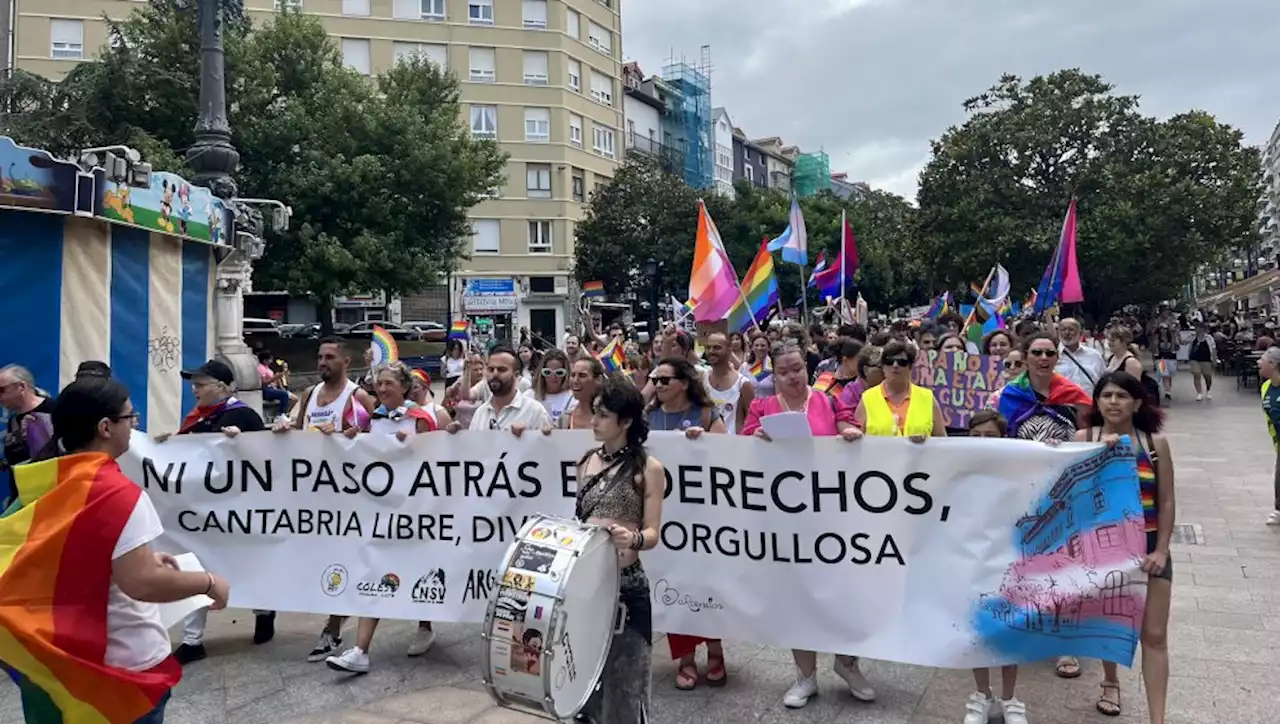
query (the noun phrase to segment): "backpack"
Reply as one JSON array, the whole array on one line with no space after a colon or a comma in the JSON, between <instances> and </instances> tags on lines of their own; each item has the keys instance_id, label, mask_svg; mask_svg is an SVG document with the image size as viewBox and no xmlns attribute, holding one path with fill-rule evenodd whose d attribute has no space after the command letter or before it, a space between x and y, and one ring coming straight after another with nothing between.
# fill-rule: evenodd
<instances>
[{"instance_id":1,"label":"backpack","mask_svg":"<svg viewBox=\"0 0 1280 724\"><path fill-rule=\"evenodd\" d=\"M1142 385L1147 397L1146 403L1159 408L1161 404L1161 389L1159 384L1144 368L1139 381ZM1123 370L1128 359L1137 358L1130 354L1125 357L1117 367L1118 370Z\"/></svg>"}]
</instances>

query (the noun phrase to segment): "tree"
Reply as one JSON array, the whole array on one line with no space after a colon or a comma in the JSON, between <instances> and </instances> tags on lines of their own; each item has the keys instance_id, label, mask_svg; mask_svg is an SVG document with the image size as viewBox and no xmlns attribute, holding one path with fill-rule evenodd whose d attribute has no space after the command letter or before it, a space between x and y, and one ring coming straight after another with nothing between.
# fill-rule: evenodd
<instances>
[{"instance_id":1,"label":"tree","mask_svg":"<svg viewBox=\"0 0 1280 724\"><path fill-rule=\"evenodd\" d=\"M1150 303L1174 297L1198 265L1238 247L1251 245L1254 206L1257 196L1258 151L1243 145L1242 133L1197 110L1162 121L1139 114L1137 97L1120 95L1099 76L1066 70L1025 81L1008 74L989 90L963 104L971 118L933 142L933 156L920 176L918 258L932 260L924 270L932 294L944 288L961 289L982 278L997 261L1008 269L1018 297L1037 285L1057 242L1064 214L1072 195L1078 198L1078 256L1088 313L1099 318L1123 303Z\"/></svg>"},{"instance_id":2,"label":"tree","mask_svg":"<svg viewBox=\"0 0 1280 724\"><path fill-rule=\"evenodd\" d=\"M421 59L405 62L374 80L344 68L339 50L316 19L293 12L280 13L266 26L255 30L233 6L223 29L230 119L242 163L237 175L241 197L277 198L294 207L293 226L285 235L273 235L255 272L258 286L311 295L325 304L335 294L381 290L396 294L412 293L437 280L463 256L470 232L465 213L491 188L501 184L505 157L494 142L472 139L461 117L456 78ZM80 64L59 85L20 72L0 85L0 108L15 109L4 120L19 141L67 155L87 146L122 143L139 149L156 168L185 174L180 155L193 144L199 84L199 40L193 0L153 0L111 27L112 47L103 47L100 62Z\"/></svg>"}]
</instances>

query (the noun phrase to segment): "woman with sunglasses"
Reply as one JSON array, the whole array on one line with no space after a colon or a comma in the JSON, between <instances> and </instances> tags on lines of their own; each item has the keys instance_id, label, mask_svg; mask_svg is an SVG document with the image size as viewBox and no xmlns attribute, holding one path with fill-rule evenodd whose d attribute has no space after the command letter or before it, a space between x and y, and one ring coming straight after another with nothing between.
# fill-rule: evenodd
<instances>
[{"instance_id":1,"label":"woman with sunglasses","mask_svg":"<svg viewBox=\"0 0 1280 724\"><path fill-rule=\"evenodd\" d=\"M1069 379L1055 371L1058 358L1059 345L1056 336L1047 332L1035 332L1024 338L1020 349L1027 367L993 394L988 402L988 407L998 410L1008 422L1008 437L1055 444L1072 440L1091 410L1092 401L1089 394ZM1077 657L1061 657L1056 666L1056 674L1062 678L1077 678L1081 674Z\"/></svg>"},{"instance_id":2,"label":"woman with sunglasses","mask_svg":"<svg viewBox=\"0 0 1280 724\"><path fill-rule=\"evenodd\" d=\"M696 369L681 356L661 359L649 379L656 392L646 414L650 431L682 431L689 439L696 439L704 432L724 434L727 428ZM668 637L672 658L678 660L675 688L686 691L696 688L699 678L696 660L696 650L699 644L706 642L708 666L706 681L709 686L716 687L724 686L727 681L722 644L719 640L668 632Z\"/></svg>"},{"instance_id":3,"label":"woman with sunglasses","mask_svg":"<svg viewBox=\"0 0 1280 724\"><path fill-rule=\"evenodd\" d=\"M805 414L811 434L815 436L842 436L847 442L862 438L862 432L854 424L850 409L837 399L810 386L805 349L797 344L784 342L773 354L773 365L776 394L766 397L758 397L750 404L744 425L739 434L752 436L767 441L772 440L762 427L761 419L770 415L786 412L801 412ZM789 708L802 708L818 692L817 675L817 652L793 649L792 654L797 670L797 680L784 695L783 704ZM875 692L860 670L859 661L856 657L836 654L833 669L846 683L852 696L861 701L868 702L875 700Z\"/></svg>"},{"instance_id":4,"label":"woman with sunglasses","mask_svg":"<svg viewBox=\"0 0 1280 724\"><path fill-rule=\"evenodd\" d=\"M1001 379L1001 386L1002 386L1018 376L1025 368L1025 359L1021 350L1016 348L1008 351L1004 356L1002 362L1003 373Z\"/></svg>"},{"instance_id":5,"label":"woman with sunglasses","mask_svg":"<svg viewBox=\"0 0 1280 724\"><path fill-rule=\"evenodd\" d=\"M568 386L569 362L566 354L558 349L549 349L545 355L533 383L533 394L546 410L554 427L574 396Z\"/></svg>"},{"instance_id":6,"label":"woman with sunglasses","mask_svg":"<svg viewBox=\"0 0 1280 724\"><path fill-rule=\"evenodd\" d=\"M1140 637L1142 656L1142 673L1151 724L1164 724L1169 674L1167 635L1173 573L1169 550L1175 518L1174 471L1169 443L1161 433L1163 412L1146 401L1147 396L1142 382L1124 371L1113 371L1103 375L1095 388L1093 403L1083 420L1088 426L1075 434L1075 441L1100 442L1113 446L1125 435L1132 441L1137 461L1136 485L1139 489L1146 532L1146 555L1141 568L1147 575L1145 606ZM1103 661L1102 695L1095 705L1100 713L1113 717L1121 715L1120 688L1116 663Z\"/></svg>"},{"instance_id":7,"label":"woman with sunglasses","mask_svg":"<svg viewBox=\"0 0 1280 724\"><path fill-rule=\"evenodd\" d=\"M929 389L911 383L911 371L916 362L918 352L910 344L895 340L885 346L881 356L884 380L880 385L864 392L854 415L856 421L870 436L907 437L914 442L923 442L930 436L945 437L947 433L939 404Z\"/></svg>"},{"instance_id":8,"label":"woman with sunglasses","mask_svg":"<svg viewBox=\"0 0 1280 724\"><path fill-rule=\"evenodd\" d=\"M582 357L572 362L569 378L569 387L573 398L566 409L561 415L556 426L559 429L591 429L592 413L592 403L606 375L603 365L598 359L590 357Z\"/></svg>"}]
</instances>

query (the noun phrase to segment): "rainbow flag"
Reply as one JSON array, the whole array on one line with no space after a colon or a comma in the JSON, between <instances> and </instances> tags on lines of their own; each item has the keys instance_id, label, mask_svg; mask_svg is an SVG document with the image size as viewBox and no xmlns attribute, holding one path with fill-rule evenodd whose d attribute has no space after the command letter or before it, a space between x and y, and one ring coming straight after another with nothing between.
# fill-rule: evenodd
<instances>
[{"instance_id":1,"label":"rainbow flag","mask_svg":"<svg viewBox=\"0 0 1280 724\"><path fill-rule=\"evenodd\" d=\"M597 298L605 296L604 282L600 281L590 281L583 284L583 291L582 296L588 298Z\"/></svg>"},{"instance_id":2,"label":"rainbow flag","mask_svg":"<svg viewBox=\"0 0 1280 724\"><path fill-rule=\"evenodd\" d=\"M465 340L469 339L469 323L464 320L457 320L452 323L448 336L448 340Z\"/></svg>"},{"instance_id":3,"label":"rainbow flag","mask_svg":"<svg viewBox=\"0 0 1280 724\"><path fill-rule=\"evenodd\" d=\"M836 377L834 372L824 372L817 376L812 386L814 390L826 393L831 391L836 385Z\"/></svg>"},{"instance_id":4,"label":"rainbow flag","mask_svg":"<svg viewBox=\"0 0 1280 724\"><path fill-rule=\"evenodd\" d=\"M730 332L742 332L758 323L767 317L771 309L778 303L779 289L772 258L767 241L761 246L741 285L742 293L728 313L728 328Z\"/></svg>"},{"instance_id":5,"label":"rainbow flag","mask_svg":"<svg viewBox=\"0 0 1280 724\"><path fill-rule=\"evenodd\" d=\"M698 200L698 223L694 254L688 291L688 299L697 299L697 306L694 311L695 322L717 322L725 318L741 295L736 274L724 246L720 235L703 202Z\"/></svg>"},{"instance_id":6,"label":"rainbow flag","mask_svg":"<svg viewBox=\"0 0 1280 724\"><path fill-rule=\"evenodd\" d=\"M608 373L617 372L624 369L626 358L622 345L615 338L602 350L598 358L602 365Z\"/></svg>"},{"instance_id":7,"label":"rainbow flag","mask_svg":"<svg viewBox=\"0 0 1280 724\"><path fill-rule=\"evenodd\" d=\"M383 327L376 325L373 328L371 347L373 354L372 363L374 367L398 360L398 346L393 336Z\"/></svg>"},{"instance_id":8,"label":"rainbow flag","mask_svg":"<svg viewBox=\"0 0 1280 724\"><path fill-rule=\"evenodd\" d=\"M771 361L767 357L751 364L748 369L751 376L758 382L767 379L772 373Z\"/></svg>"},{"instance_id":9,"label":"rainbow flag","mask_svg":"<svg viewBox=\"0 0 1280 724\"><path fill-rule=\"evenodd\" d=\"M103 453L83 453L15 467L13 471L20 500L0 518L0 662L24 693L30 706L27 722L70 724L110 724L135 721L151 711L181 677L181 667L170 657L149 671L131 672L103 664L107 643L107 600L112 572L112 552L143 491L124 475L115 461Z\"/></svg>"},{"instance_id":10,"label":"rainbow flag","mask_svg":"<svg viewBox=\"0 0 1280 724\"><path fill-rule=\"evenodd\" d=\"M945 291L934 299L930 306L924 314L923 319L936 319L950 310L951 304L951 296L949 291Z\"/></svg>"}]
</instances>

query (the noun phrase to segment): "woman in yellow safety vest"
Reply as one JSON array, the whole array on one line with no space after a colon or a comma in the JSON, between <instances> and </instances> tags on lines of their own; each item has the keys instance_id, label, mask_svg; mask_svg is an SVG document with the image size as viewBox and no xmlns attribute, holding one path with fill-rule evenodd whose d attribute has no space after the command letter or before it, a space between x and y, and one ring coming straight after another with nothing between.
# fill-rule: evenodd
<instances>
[{"instance_id":1,"label":"woman in yellow safety vest","mask_svg":"<svg viewBox=\"0 0 1280 724\"><path fill-rule=\"evenodd\" d=\"M1261 404L1274 447L1277 452L1274 486L1275 497L1273 509L1267 520L1267 525L1280 525L1280 436L1277 431L1280 430L1280 347L1269 347L1258 360L1261 382Z\"/></svg>"},{"instance_id":2,"label":"woman in yellow safety vest","mask_svg":"<svg viewBox=\"0 0 1280 724\"><path fill-rule=\"evenodd\" d=\"M931 390L911 383L911 371L915 363L917 352L914 346L896 340L885 345L881 357L884 380L882 384L865 391L855 412L856 423L864 429L866 435L891 437L896 436L908 437L914 442L923 442L930 436L946 437L946 432L941 410Z\"/></svg>"}]
</instances>

